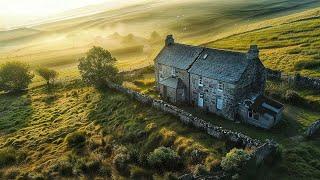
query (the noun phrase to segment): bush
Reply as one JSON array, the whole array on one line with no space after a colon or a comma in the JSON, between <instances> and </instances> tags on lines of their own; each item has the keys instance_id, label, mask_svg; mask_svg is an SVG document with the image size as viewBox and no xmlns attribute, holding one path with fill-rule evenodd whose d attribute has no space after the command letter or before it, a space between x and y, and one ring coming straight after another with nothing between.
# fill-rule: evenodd
<instances>
[{"instance_id":1,"label":"bush","mask_svg":"<svg viewBox=\"0 0 320 180\"><path fill-rule=\"evenodd\" d=\"M160 147L156 149L151 153L149 154L148 159L148 164L152 167L156 169L161 171L164 170L177 170L182 165L181 162L180 156L174 151L172 149L165 147Z\"/></svg>"},{"instance_id":2,"label":"bush","mask_svg":"<svg viewBox=\"0 0 320 180\"><path fill-rule=\"evenodd\" d=\"M75 132L70 134L66 137L66 141L69 148L71 148L80 149L84 147L86 142L86 136L84 132Z\"/></svg>"},{"instance_id":3,"label":"bush","mask_svg":"<svg viewBox=\"0 0 320 180\"><path fill-rule=\"evenodd\" d=\"M73 167L71 163L67 161L61 161L55 166L54 170L58 172L61 176L68 177L72 176L73 174Z\"/></svg>"},{"instance_id":4,"label":"bush","mask_svg":"<svg viewBox=\"0 0 320 180\"><path fill-rule=\"evenodd\" d=\"M12 164L16 163L16 154L14 149L10 148L8 148L0 150L0 167L6 167L4 166L14 165Z\"/></svg>"},{"instance_id":5,"label":"bush","mask_svg":"<svg viewBox=\"0 0 320 180\"><path fill-rule=\"evenodd\" d=\"M245 151L241 149L237 149L235 148L230 151L230 152L225 155L227 156L223 158L221 162L221 167L224 169L222 170L234 172L239 172L241 169L250 158L250 155Z\"/></svg>"},{"instance_id":6,"label":"bush","mask_svg":"<svg viewBox=\"0 0 320 180\"><path fill-rule=\"evenodd\" d=\"M165 180L178 180L179 179L174 173L170 172L168 173L166 173L164 177Z\"/></svg>"},{"instance_id":7,"label":"bush","mask_svg":"<svg viewBox=\"0 0 320 180\"><path fill-rule=\"evenodd\" d=\"M113 160L113 163L115 167L120 174L127 175L129 174L129 167L128 165L131 161L130 153L128 151L126 147L122 146L121 146L117 148L115 152L116 155Z\"/></svg>"},{"instance_id":8,"label":"bush","mask_svg":"<svg viewBox=\"0 0 320 180\"><path fill-rule=\"evenodd\" d=\"M210 172L216 172L221 170L221 165L220 167L221 162L222 161L211 156L208 156L205 160L205 164L207 168Z\"/></svg>"},{"instance_id":9,"label":"bush","mask_svg":"<svg viewBox=\"0 0 320 180\"><path fill-rule=\"evenodd\" d=\"M141 179L146 180L152 180L153 178L152 173L146 170L136 166L133 166L130 170L130 179L134 179L139 180Z\"/></svg>"},{"instance_id":10,"label":"bush","mask_svg":"<svg viewBox=\"0 0 320 180\"><path fill-rule=\"evenodd\" d=\"M88 175L94 174L98 174L101 168L101 164L102 165L100 161L96 160L90 160L86 162L82 161L79 162L82 162L78 164L81 164L77 167L85 174L90 174Z\"/></svg>"},{"instance_id":11,"label":"bush","mask_svg":"<svg viewBox=\"0 0 320 180\"><path fill-rule=\"evenodd\" d=\"M289 103L295 105L299 104L303 102L303 98L295 91L291 90L287 90L285 96L285 100Z\"/></svg>"},{"instance_id":12,"label":"bush","mask_svg":"<svg viewBox=\"0 0 320 180\"><path fill-rule=\"evenodd\" d=\"M201 164L200 164L196 165L196 166L193 172L193 173L195 176L199 176L208 175L209 173L205 166Z\"/></svg>"},{"instance_id":13,"label":"bush","mask_svg":"<svg viewBox=\"0 0 320 180\"><path fill-rule=\"evenodd\" d=\"M9 91L18 91L26 89L31 82L34 75L30 73L29 68L29 66L23 63L19 62L10 62L6 63L0 67L0 90Z\"/></svg>"}]
</instances>

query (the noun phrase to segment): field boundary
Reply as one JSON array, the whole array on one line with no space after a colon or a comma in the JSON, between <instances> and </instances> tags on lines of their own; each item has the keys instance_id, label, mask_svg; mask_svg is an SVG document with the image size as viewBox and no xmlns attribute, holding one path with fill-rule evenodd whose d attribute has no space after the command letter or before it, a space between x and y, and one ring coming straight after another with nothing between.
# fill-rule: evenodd
<instances>
[{"instance_id":1,"label":"field boundary","mask_svg":"<svg viewBox=\"0 0 320 180\"><path fill-rule=\"evenodd\" d=\"M289 84L293 84L294 86L311 89L315 89L320 90L320 78L314 78L303 76L302 76L299 74L292 75L282 72L283 71L274 70L266 68L267 72L267 78L273 80L280 80L288 82Z\"/></svg>"},{"instance_id":2,"label":"field boundary","mask_svg":"<svg viewBox=\"0 0 320 180\"><path fill-rule=\"evenodd\" d=\"M279 145L275 141L267 139L263 142L257 139L252 138L242 133L229 130L212 124L200 118L193 116L192 114L181 109L164 101L154 99L148 96L124 87L120 85L114 83L108 82L107 85L109 88L127 95L132 98L145 105L147 105L166 113L174 116L178 118L182 123L186 124L191 125L205 132L216 139L229 141L239 146L255 149L254 150L251 157L259 164L262 163L265 159L271 155L273 155Z\"/></svg>"}]
</instances>

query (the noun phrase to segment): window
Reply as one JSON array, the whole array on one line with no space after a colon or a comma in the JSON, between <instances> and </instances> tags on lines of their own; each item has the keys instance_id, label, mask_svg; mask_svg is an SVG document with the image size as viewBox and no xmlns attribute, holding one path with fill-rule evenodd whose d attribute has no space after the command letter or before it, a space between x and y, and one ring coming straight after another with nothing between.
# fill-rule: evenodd
<instances>
[{"instance_id":1,"label":"window","mask_svg":"<svg viewBox=\"0 0 320 180\"><path fill-rule=\"evenodd\" d=\"M203 78L201 77L199 77L199 84L198 82L199 87L203 87Z\"/></svg>"},{"instance_id":2,"label":"window","mask_svg":"<svg viewBox=\"0 0 320 180\"><path fill-rule=\"evenodd\" d=\"M217 102L216 105L218 110L222 110L223 108L223 99L221 98L217 98Z\"/></svg>"},{"instance_id":3,"label":"window","mask_svg":"<svg viewBox=\"0 0 320 180\"><path fill-rule=\"evenodd\" d=\"M176 77L176 69L173 67L172 66L171 73L172 77Z\"/></svg>"},{"instance_id":4,"label":"window","mask_svg":"<svg viewBox=\"0 0 320 180\"><path fill-rule=\"evenodd\" d=\"M218 92L223 92L224 87L223 83L219 82L218 85Z\"/></svg>"},{"instance_id":5,"label":"window","mask_svg":"<svg viewBox=\"0 0 320 180\"><path fill-rule=\"evenodd\" d=\"M249 110L248 115L249 118L252 118L253 116L253 114L251 110Z\"/></svg>"},{"instance_id":6,"label":"window","mask_svg":"<svg viewBox=\"0 0 320 180\"><path fill-rule=\"evenodd\" d=\"M254 114L254 118L255 120L259 120L259 114Z\"/></svg>"}]
</instances>

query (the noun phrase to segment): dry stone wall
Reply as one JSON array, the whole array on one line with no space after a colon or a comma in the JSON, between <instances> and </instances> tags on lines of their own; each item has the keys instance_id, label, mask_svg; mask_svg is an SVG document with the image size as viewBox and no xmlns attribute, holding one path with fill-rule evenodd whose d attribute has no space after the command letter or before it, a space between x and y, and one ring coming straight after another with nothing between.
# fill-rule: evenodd
<instances>
[{"instance_id":1,"label":"dry stone wall","mask_svg":"<svg viewBox=\"0 0 320 180\"><path fill-rule=\"evenodd\" d=\"M190 124L197 128L206 132L213 137L218 139L230 141L238 145L245 147L254 148L255 150L253 156L260 161L262 161L271 154L274 150L277 144L266 139L266 142L261 142L260 140L254 139L242 133L231 131L218 126L213 125L202 119L194 116L190 113L183 110L162 100L157 100L150 97L129 89L125 88L122 86L112 83L108 83L108 87L115 90L125 94L135 99L143 104L151 106L164 112L170 114L179 118L179 120L185 124Z\"/></svg>"},{"instance_id":2,"label":"dry stone wall","mask_svg":"<svg viewBox=\"0 0 320 180\"><path fill-rule=\"evenodd\" d=\"M267 69L267 75L268 79L279 80L283 80L289 82L298 87L314 89L320 90L320 79L318 78L305 77L298 74L293 76L291 75L289 75L280 71L269 69Z\"/></svg>"}]
</instances>

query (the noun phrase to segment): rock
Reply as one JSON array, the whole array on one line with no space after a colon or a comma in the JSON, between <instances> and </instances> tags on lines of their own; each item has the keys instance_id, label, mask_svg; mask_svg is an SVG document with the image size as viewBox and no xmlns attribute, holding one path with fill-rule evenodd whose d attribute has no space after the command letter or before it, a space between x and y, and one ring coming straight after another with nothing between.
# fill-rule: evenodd
<instances>
[{"instance_id":1,"label":"rock","mask_svg":"<svg viewBox=\"0 0 320 180\"><path fill-rule=\"evenodd\" d=\"M306 136L309 137L313 137L313 135L317 134L315 133L319 131L320 127L320 120L317 121L310 125L305 133Z\"/></svg>"}]
</instances>

